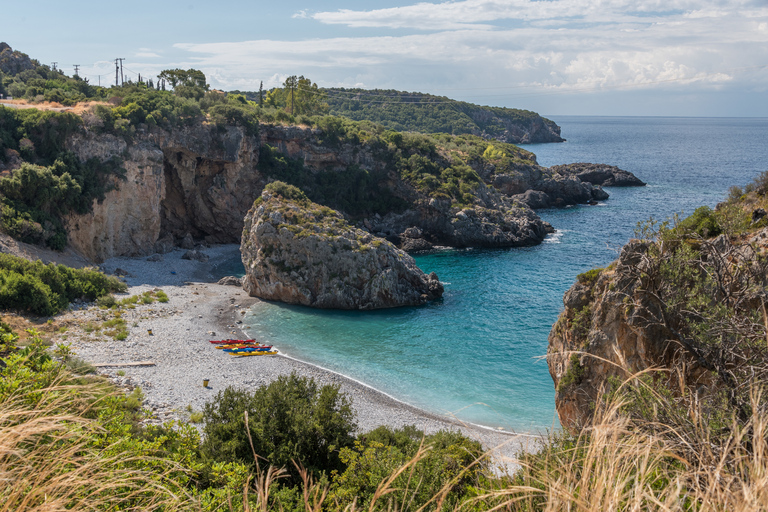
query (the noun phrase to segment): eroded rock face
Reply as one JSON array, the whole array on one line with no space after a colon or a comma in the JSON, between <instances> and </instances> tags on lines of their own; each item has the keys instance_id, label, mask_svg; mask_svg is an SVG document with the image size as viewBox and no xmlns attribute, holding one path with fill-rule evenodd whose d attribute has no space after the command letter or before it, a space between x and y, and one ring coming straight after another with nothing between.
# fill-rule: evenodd
<instances>
[{"instance_id":1,"label":"eroded rock face","mask_svg":"<svg viewBox=\"0 0 768 512\"><path fill-rule=\"evenodd\" d=\"M106 193L103 202L94 201L92 212L84 215L73 215L65 219L70 246L93 261L101 261L119 255L146 255L156 252L167 252L187 238L186 246L190 246L190 238L215 243L238 243L245 213L266 182L256 169L260 145L259 138L247 136L239 127L228 127L223 132L212 126L195 125L170 132L156 128L137 134L130 145L122 138L107 134L79 133L67 140L67 147L83 161L93 158L105 161L118 156L126 172L124 180L116 180L116 189Z\"/></svg>"},{"instance_id":2,"label":"eroded rock face","mask_svg":"<svg viewBox=\"0 0 768 512\"><path fill-rule=\"evenodd\" d=\"M289 200L266 189L246 216L241 248L246 275L243 279L243 288L252 296L289 303L321 308L352 309L371 309L419 305L438 298L443 294L443 288L435 274L425 275L416 265L411 257L388 242L352 226L336 211L305 200Z\"/></svg>"}]
</instances>

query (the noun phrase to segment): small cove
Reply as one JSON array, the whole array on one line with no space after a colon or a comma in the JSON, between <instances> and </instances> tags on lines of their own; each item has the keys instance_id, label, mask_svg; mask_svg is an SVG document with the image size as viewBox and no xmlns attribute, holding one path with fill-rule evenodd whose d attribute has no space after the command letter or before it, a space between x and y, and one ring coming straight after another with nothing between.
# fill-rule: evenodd
<instances>
[{"instance_id":1,"label":"small cove","mask_svg":"<svg viewBox=\"0 0 768 512\"><path fill-rule=\"evenodd\" d=\"M554 389L544 360L549 331L562 307L562 295L579 273L614 260L618 250L632 235L637 222L653 217L660 219L704 205L713 206L726 196L729 185L744 185L759 172L768 169L768 119L639 118L555 117L569 142L525 147L536 153L542 166L582 161L613 164L632 172L650 185L642 188L608 188L611 198L600 205L538 211L540 215L559 230L542 244L533 248L493 250L448 250L415 256L424 272L435 271L447 287L443 300L423 307L368 312L346 311L323 311L262 301L251 308L244 319L246 330L255 337L269 340L288 355L349 376L405 402L431 412L452 415L463 421L520 431L541 431L557 425L554 409Z\"/></svg>"}]
</instances>

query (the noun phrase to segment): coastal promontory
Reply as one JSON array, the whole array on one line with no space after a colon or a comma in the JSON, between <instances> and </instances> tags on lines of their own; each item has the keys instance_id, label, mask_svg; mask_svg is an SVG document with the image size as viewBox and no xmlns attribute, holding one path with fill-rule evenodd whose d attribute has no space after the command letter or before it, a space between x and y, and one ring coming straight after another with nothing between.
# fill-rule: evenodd
<instances>
[{"instance_id":1,"label":"coastal promontory","mask_svg":"<svg viewBox=\"0 0 768 512\"><path fill-rule=\"evenodd\" d=\"M435 274L425 275L416 265L412 257L389 242L350 225L339 212L312 202L296 187L280 182L274 182L267 185L246 216L241 245L241 252L246 274L243 280L243 287L250 295L265 299L320 308L349 309L374 309L391 307L420 305L443 296L443 287Z\"/></svg>"}]
</instances>

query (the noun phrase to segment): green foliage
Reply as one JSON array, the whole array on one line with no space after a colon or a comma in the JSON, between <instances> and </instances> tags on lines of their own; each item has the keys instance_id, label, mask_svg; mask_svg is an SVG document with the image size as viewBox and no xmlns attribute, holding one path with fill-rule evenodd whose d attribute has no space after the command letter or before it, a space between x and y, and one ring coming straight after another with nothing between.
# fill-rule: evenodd
<instances>
[{"instance_id":1,"label":"green foliage","mask_svg":"<svg viewBox=\"0 0 768 512\"><path fill-rule=\"evenodd\" d=\"M352 445L351 433L355 425L349 399L339 392L338 386L326 385L319 388L313 380L293 375L281 376L273 382L251 393L230 387L218 393L215 399L204 406L206 423L204 428L205 438L202 449L207 458L221 462L239 462L256 465L248 436L249 431L257 455L264 458L270 464L286 468L291 471L295 482L298 477L291 461L298 461L314 474L341 468L338 449ZM248 412L248 429L246 429L244 415Z\"/></svg>"},{"instance_id":2,"label":"green foliage","mask_svg":"<svg viewBox=\"0 0 768 512\"><path fill-rule=\"evenodd\" d=\"M281 181L275 181L266 185L264 189L265 190L274 194L282 197L285 199L295 201L301 204L308 204L309 200L304 192L294 186Z\"/></svg>"},{"instance_id":3,"label":"green foliage","mask_svg":"<svg viewBox=\"0 0 768 512\"><path fill-rule=\"evenodd\" d=\"M350 506L355 501L360 509L368 507L380 484L396 471L407 464L412 464L412 468L401 473L390 486L393 490L385 499L393 510L394 504L407 503L415 509L426 505L437 497L447 483L450 489L444 501L451 508L461 502L470 485L477 484L479 472L488 466L483 462L471 466L484 454L480 444L467 438L460 433L443 431L427 436L413 426L393 430L388 427L380 427L369 433L361 435L354 447L342 448L340 455L347 468L334 476L329 498L340 509Z\"/></svg>"},{"instance_id":4,"label":"green foliage","mask_svg":"<svg viewBox=\"0 0 768 512\"><path fill-rule=\"evenodd\" d=\"M264 104L270 107L282 109L295 116L302 115L320 115L328 112L328 106L325 102L325 93L314 83L310 79L303 76L298 77L294 75L287 78L283 88L276 88L268 91Z\"/></svg>"},{"instance_id":5,"label":"green foliage","mask_svg":"<svg viewBox=\"0 0 768 512\"><path fill-rule=\"evenodd\" d=\"M712 238L717 236L723 232L717 220L715 212L705 205L696 209L693 214L682 221L677 225L676 229L681 235L686 236L696 235L705 238Z\"/></svg>"},{"instance_id":6,"label":"green foliage","mask_svg":"<svg viewBox=\"0 0 768 512\"><path fill-rule=\"evenodd\" d=\"M126 285L115 278L94 270L69 268L63 265L50 264L46 265L39 261L33 262L7 254L0 254L0 308L8 310L17 310L45 316L52 315L66 308L71 301L77 298L93 300L109 292L126 290Z\"/></svg>"},{"instance_id":7,"label":"green foliage","mask_svg":"<svg viewBox=\"0 0 768 512\"><path fill-rule=\"evenodd\" d=\"M581 364L579 356L573 353L570 358L569 365L565 373L562 377L558 384L557 390L560 392L571 386L580 384L585 374L585 369Z\"/></svg>"},{"instance_id":8,"label":"green foliage","mask_svg":"<svg viewBox=\"0 0 768 512\"><path fill-rule=\"evenodd\" d=\"M197 87L207 89L208 87L206 77L202 71L194 69L183 70L178 68L176 69L164 70L158 75L157 79L166 81L174 88L181 87Z\"/></svg>"},{"instance_id":9,"label":"green foliage","mask_svg":"<svg viewBox=\"0 0 768 512\"><path fill-rule=\"evenodd\" d=\"M391 90L376 90L329 88L326 92L331 114L346 117L357 121L366 120L378 123L389 129L406 132L439 133L460 134L485 133L492 137L501 137L507 129L506 123L527 125L540 120L545 124L555 125L552 121L540 117L536 113L524 110L481 106L422 93L413 93Z\"/></svg>"},{"instance_id":10,"label":"green foliage","mask_svg":"<svg viewBox=\"0 0 768 512\"><path fill-rule=\"evenodd\" d=\"M288 183L300 189L313 201L342 211L354 217L363 217L376 213L385 214L390 211L401 211L408 205L405 201L397 197L381 183L386 179L386 173L366 171L355 165L339 171L313 172L305 168L302 161L284 156L276 149L268 145L263 145L260 153L259 170L268 177ZM340 188L339 184L344 182L345 186Z\"/></svg>"},{"instance_id":11,"label":"green foliage","mask_svg":"<svg viewBox=\"0 0 768 512\"><path fill-rule=\"evenodd\" d=\"M216 105L208 110L208 115L211 122L221 127L232 125L240 126L244 128L247 135L252 136L258 136L258 129L259 123L258 119L257 108L247 105L241 105L236 102L234 103Z\"/></svg>"},{"instance_id":12,"label":"green foliage","mask_svg":"<svg viewBox=\"0 0 768 512\"><path fill-rule=\"evenodd\" d=\"M597 280L605 269L603 268L596 268L580 274L577 277L578 282L584 285L590 286L594 285Z\"/></svg>"}]
</instances>

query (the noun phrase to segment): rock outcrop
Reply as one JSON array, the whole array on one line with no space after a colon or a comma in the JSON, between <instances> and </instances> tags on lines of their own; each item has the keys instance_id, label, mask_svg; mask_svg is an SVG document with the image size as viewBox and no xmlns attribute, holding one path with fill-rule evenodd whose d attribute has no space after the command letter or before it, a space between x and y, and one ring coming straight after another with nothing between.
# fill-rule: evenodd
<instances>
[{"instance_id":1,"label":"rock outcrop","mask_svg":"<svg viewBox=\"0 0 768 512\"><path fill-rule=\"evenodd\" d=\"M12 76L26 70L33 69L38 65L37 62L32 60L28 55L18 51L14 51L6 42L0 42L0 71L7 75Z\"/></svg>"},{"instance_id":2,"label":"rock outcrop","mask_svg":"<svg viewBox=\"0 0 768 512\"><path fill-rule=\"evenodd\" d=\"M633 174L617 167L604 164L582 163L574 163L570 164L551 166L551 170L562 176L574 176L583 182L589 183L593 185L602 186L632 187L637 186L643 186L647 185Z\"/></svg>"},{"instance_id":3,"label":"rock outcrop","mask_svg":"<svg viewBox=\"0 0 768 512\"><path fill-rule=\"evenodd\" d=\"M371 309L419 305L438 298L442 295L443 288L435 274L425 275L416 265L411 257L388 242L350 225L338 211L309 202L296 188L281 184L283 189L273 186L267 187L246 216L241 251L246 272L242 287L251 295L265 299L320 308L355 309Z\"/></svg>"},{"instance_id":4,"label":"rock outcrop","mask_svg":"<svg viewBox=\"0 0 768 512\"><path fill-rule=\"evenodd\" d=\"M488 183L501 192L534 209L566 206L577 204L587 204L608 199L609 194L601 188L605 186L644 186L645 184L631 173L613 166L598 164L570 164L546 168L533 163L522 163L513 166L511 169L502 171L492 168L483 169L481 174Z\"/></svg>"},{"instance_id":5,"label":"rock outcrop","mask_svg":"<svg viewBox=\"0 0 768 512\"><path fill-rule=\"evenodd\" d=\"M637 373L652 368L665 370L654 378L668 379L664 386L673 393L682 394L681 385L688 396L724 393L739 373L739 365L757 353L748 343L742 348L735 345L723 352L717 352L731 339L738 340L739 317L752 326L754 314L764 308L766 266L763 254L768 250L768 227L734 241L723 235L707 240L693 240L683 233L677 240L667 240L662 248L655 242L632 240L622 249L619 259L604 269L595 269L579 276L579 280L564 295L564 309L550 333L546 360L556 389L555 402L562 426L574 432L590 422L598 397L609 388L612 380L620 382ZM733 324L720 332L718 326L727 324L724 319Z\"/></svg>"},{"instance_id":6,"label":"rock outcrop","mask_svg":"<svg viewBox=\"0 0 768 512\"><path fill-rule=\"evenodd\" d=\"M246 135L243 129L229 126L223 131L211 126L198 124L177 129L170 132L156 128L139 132L130 144L123 138L108 134L79 133L67 140L67 148L84 161L94 157L104 161L117 157L125 171L125 179L115 181L116 189L107 193L103 201L94 201L92 211L84 215L73 215L65 219L70 245L88 258L97 261L120 255L146 255L156 252L166 253L186 239L188 247L190 239L216 243L235 243L240 241L244 215L267 181L257 170L260 142L258 138Z\"/></svg>"}]
</instances>

